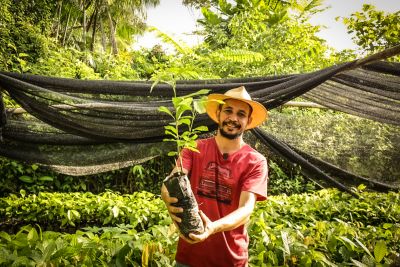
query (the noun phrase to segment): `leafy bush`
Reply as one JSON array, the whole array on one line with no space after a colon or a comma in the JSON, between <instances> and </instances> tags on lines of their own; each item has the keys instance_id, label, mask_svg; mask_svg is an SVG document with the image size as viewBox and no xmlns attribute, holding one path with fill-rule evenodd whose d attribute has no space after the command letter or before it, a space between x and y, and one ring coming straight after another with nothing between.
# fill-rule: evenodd
<instances>
[{"instance_id":1,"label":"leafy bush","mask_svg":"<svg viewBox=\"0 0 400 267\"><path fill-rule=\"evenodd\" d=\"M387 194L370 193L362 192L362 199L357 199L336 190L323 190L310 194L271 197L270 201L258 203L248 230L251 237L250 250L250 258L251 266L336 266L336 264L345 265L368 266L396 266L400 261L400 251L398 245L400 241L400 194L391 192Z\"/></svg>"},{"instance_id":2,"label":"leafy bush","mask_svg":"<svg viewBox=\"0 0 400 267\"><path fill-rule=\"evenodd\" d=\"M0 157L0 197L13 193L17 193L21 190L25 191L29 194L37 194L40 192L85 192L100 193L110 189L122 193L131 193L145 190L156 194L160 191L162 179L168 175L173 165L173 161L169 157L165 156L156 158L135 166L94 175L80 176L80 177L64 175L59 173L54 172L42 166L34 164L26 164L22 162L8 159Z\"/></svg>"},{"instance_id":3,"label":"leafy bush","mask_svg":"<svg viewBox=\"0 0 400 267\"><path fill-rule=\"evenodd\" d=\"M358 199L336 190L322 190L312 194L304 194L288 196L273 196L267 201L258 203L248 228L250 239L249 253L251 266L345 266L349 265L362 266L397 266L400 262L400 194L392 192L387 194L360 192L362 198ZM131 225L116 225L112 227L86 227L71 234L48 231L42 231L42 227L23 226L15 235L0 231L0 266L20 265L29 266L46 265L59 266L70 265L105 266L173 266L178 234L166 212L162 212L167 216L157 225L153 224L144 230L135 228L135 224ZM87 209L91 209L93 204L99 207L107 206L108 212L113 212L109 203L122 198L111 194L98 196L99 201L87 203ZM134 210L139 210L147 205L163 205L162 201L150 194L143 193L135 205L141 206ZM25 209L36 209L41 205L49 205L50 201L44 204L26 205ZM12 199L16 202L21 202L30 197ZM76 195L75 202L80 203L81 199ZM66 203L70 205L72 201L68 199ZM126 212L120 216L129 216ZM150 204L146 201L156 201ZM102 217L103 212L97 212Z\"/></svg>"},{"instance_id":4,"label":"leafy bush","mask_svg":"<svg viewBox=\"0 0 400 267\"><path fill-rule=\"evenodd\" d=\"M178 234L168 226L154 226L143 232L137 232L132 226L126 225L120 225L117 227L105 227L101 228L89 227L71 234L47 231L42 232L41 227L24 226L16 235L10 235L4 232L0 232L0 266L113 266L172 266Z\"/></svg>"},{"instance_id":5,"label":"leafy bush","mask_svg":"<svg viewBox=\"0 0 400 267\"><path fill-rule=\"evenodd\" d=\"M268 195L277 195L284 194L288 195L297 194L308 192L313 192L316 188L315 184L311 182L301 175L299 167L281 167L284 163L279 162L279 164L269 158L268 162L269 172Z\"/></svg>"},{"instance_id":6,"label":"leafy bush","mask_svg":"<svg viewBox=\"0 0 400 267\"><path fill-rule=\"evenodd\" d=\"M42 193L30 195L25 195L25 191L21 191L21 197L14 195L0 199L1 226L10 230L21 225L38 223L42 228L49 229L66 229L70 226L77 227L82 227L86 225L114 225L124 223L128 223L139 229L143 230L153 225L162 224L169 218L161 199L150 193L146 192L139 192L129 195L122 195L117 193L107 192L97 195L88 192L84 193Z\"/></svg>"}]
</instances>

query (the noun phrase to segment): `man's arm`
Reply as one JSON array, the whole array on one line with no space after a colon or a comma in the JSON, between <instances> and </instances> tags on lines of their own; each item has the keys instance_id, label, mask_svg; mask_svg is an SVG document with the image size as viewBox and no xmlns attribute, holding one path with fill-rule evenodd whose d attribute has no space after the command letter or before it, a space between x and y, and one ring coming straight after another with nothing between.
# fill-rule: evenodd
<instances>
[{"instance_id":1,"label":"man's arm","mask_svg":"<svg viewBox=\"0 0 400 267\"><path fill-rule=\"evenodd\" d=\"M240 196L239 205L238 209L237 209L226 216L215 221L211 222L207 216L203 212L199 211L201 216L205 227L205 232L199 235L191 234L189 236L192 240L185 238L186 241L190 243L195 243L203 241L211 235L220 232L232 230L248 222L252 213L253 212L256 200L256 195L251 192L243 191Z\"/></svg>"}]
</instances>

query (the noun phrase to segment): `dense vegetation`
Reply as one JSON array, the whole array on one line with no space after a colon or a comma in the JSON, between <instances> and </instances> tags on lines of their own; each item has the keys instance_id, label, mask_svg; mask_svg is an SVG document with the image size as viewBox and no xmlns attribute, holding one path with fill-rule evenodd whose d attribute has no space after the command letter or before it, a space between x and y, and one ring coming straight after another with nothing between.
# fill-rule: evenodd
<instances>
[{"instance_id":1,"label":"dense vegetation","mask_svg":"<svg viewBox=\"0 0 400 267\"><path fill-rule=\"evenodd\" d=\"M153 28L146 28L145 21L146 7L159 4L157 0L136 1L46 0L0 0L0 70L81 79L156 80L244 77L307 72L356 58L356 51L336 51L316 36L320 26L312 26L309 21L313 14L321 11L321 0L294 1L264 0L243 1L211 0L184 0L184 4L201 9L203 16L199 21L204 42L196 47L190 47ZM0 164L0 266L173 266L178 235L158 195L161 180L171 170L172 160L163 156L143 164L102 174L79 177L66 176L50 171L44 167L2 158ZM298 167L288 166L279 159L271 155L269 162L270 171L269 200L258 204L249 226L250 266L400 266L400 196L398 192L380 193L368 192L362 185L357 188L361 195L359 199L333 189L319 190L318 185L304 180ZM352 119L338 112L286 109L276 111L267 129L287 141L328 136L328 132L299 129L309 121L315 121L342 138L372 149L376 167L369 166L381 175L382 181L392 181L397 177L387 177L392 173L386 164L387 156L396 155L388 142L398 140L398 128L379 125L369 121ZM363 53L372 53L399 43L399 13L386 14L366 4L362 10L342 20ZM161 39L175 48L174 53L167 53L160 44L150 49L131 50L135 34L140 34L147 30L155 31ZM331 136L331 144L320 151L323 157L344 160L338 152L350 148L347 143L339 143ZM291 136L273 125L286 126L280 118L294 115L296 119L288 122L293 129ZM379 142L365 145L357 138L359 134L378 137ZM353 158L350 162L358 172L367 171L365 163ZM7 107L18 107L6 94L3 99ZM301 149L317 149L305 141L300 144Z\"/></svg>"},{"instance_id":2,"label":"dense vegetation","mask_svg":"<svg viewBox=\"0 0 400 267\"><path fill-rule=\"evenodd\" d=\"M97 197L91 194L48 194L44 193L28 196L19 194L0 199L0 210L1 218L11 217L25 221L27 225L22 227L15 233L0 232L0 266L8 266L12 264L27 266L81 265L92 266L172 266L178 236L160 199L149 193L139 193L132 195L121 195L110 192ZM273 196L268 201L258 204L248 229L251 237L250 250L250 266L335 266L339 265L372 266L397 266L400 262L399 248L400 236L400 195L396 193L385 194L361 192L362 198L358 199L336 190L321 190L313 193ZM70 229L70 233L47 230L48 225L62 225L65 220L75 224L82 220L87 220L91 216L92 224L74 231ZM59 204L64 197L67 203L63 210ZM132 220L132 216L136 216L132 224L123 224ZM36 218L25 214L41 214ZM143 231L143 223L147 224Z\"/></svg>"}]
</instances>

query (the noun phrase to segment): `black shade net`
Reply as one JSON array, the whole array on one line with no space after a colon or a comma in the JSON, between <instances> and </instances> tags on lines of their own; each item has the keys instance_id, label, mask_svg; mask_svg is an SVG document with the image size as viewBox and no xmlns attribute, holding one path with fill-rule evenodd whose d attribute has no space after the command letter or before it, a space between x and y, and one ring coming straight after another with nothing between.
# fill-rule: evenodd
<instances>
[{"instance_id":1,"label":"black shade net","mask_svg":"<svg viewBox=\"0 0 400 267\"><path fill-rule=\"evenodd\" d=\"M1 100L2 113L0 119L3 140L0 144L0 155L27 162L33 162L49 166L60 172L75 175L93 174L129 166L149 159L170 150L170 145L161 141L164 137L164 126L172 121L169 116L157 110L160 105L172 108L171 99L173 91L169 84L157 84L150 93L153 82L135 81L100 81L59 78L36 75L0 72L0 88L17 102L27 113L17 114L16 109L6 111ZM400 53L400 45L392 48L366 58L334 66L311 73L265 77L233 79L177 81L176 91L178 95L186 95L202 89L208 89L213 93L222 93L229 89L244 85L254 100L259 101L269 110L276 108L293 99L300 96L329 108L399 127L400 123L400 64L381 60ZM300 160L307 170L306 176L323 178L343 190L349 190L327 174L335 171L331 167L308 157L284 143L270 136L259 128L253 131L262 142L270 145L272 149L292 162ZM207 125L210 131L215 130L216 125L205 115L196 116L195 125ZM393 189L380 184L378 188ZM337 169L338 176L345 175Z\"/></svg>"}]
</instances>

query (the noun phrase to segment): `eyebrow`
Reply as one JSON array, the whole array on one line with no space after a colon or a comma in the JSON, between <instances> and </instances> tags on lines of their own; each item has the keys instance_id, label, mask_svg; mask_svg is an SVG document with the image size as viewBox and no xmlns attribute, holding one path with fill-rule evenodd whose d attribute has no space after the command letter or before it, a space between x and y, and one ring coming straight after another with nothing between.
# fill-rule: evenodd
<instances>
[{"instance_id":1,"label":"eyebrow","mask_svg":"<svg viewBox=\"0 0 400 267\"><path fill-rule=\"evenodd\" d=\"M247 111L243 109L239 109L238 111L239 112L237 113L242 112L247 115L249 113ZM223 109L234 109L230 106L227 106Z\"/></svg>"}]
</instances>

